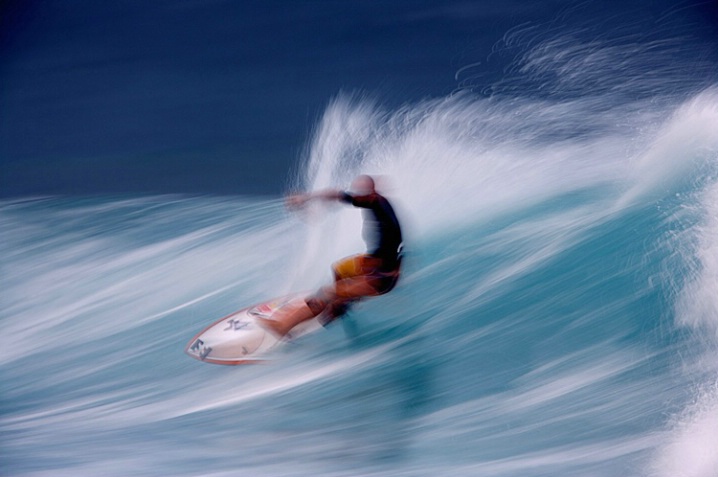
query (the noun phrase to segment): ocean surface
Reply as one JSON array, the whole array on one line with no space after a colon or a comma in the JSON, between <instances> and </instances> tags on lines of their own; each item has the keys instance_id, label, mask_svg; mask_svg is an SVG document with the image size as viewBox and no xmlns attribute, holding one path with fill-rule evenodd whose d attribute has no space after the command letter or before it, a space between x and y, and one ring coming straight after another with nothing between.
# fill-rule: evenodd
<instances>
[{"instance_id":1,"label":"ocean surface","mask_svg":"<svg viewBox=\"0 0 718 477\"><path fill-rule=\"evenodd\" d=\"M280 294L315 288L330 280L330 263L363 248L360 212L348 206L315 204L297 213L285 210L281 195L159 194L43 194L4 198L0 203L0 383L0 475L9 477L106 476L279 476L718 477L718 84L714 60L699 40L685 36L638 34L590 35L582 28L552 30L523 24L507 32L495 48L514 57L498 79L488 82L469 65L457 74L457 89L445 94L393 105L359 94L335 93L306 138L305 151L288 179L287 191L347 187L356 173L374 174L380 190L392 200L405 228L406 254L403 278L392 293L361 303L343 320L279 349L267 365L226 367L198 362L182 353L186 342L207 324L231 312ZM658 25L670 24L671 14L665 11Z\"/></svg>"}]
</instances>

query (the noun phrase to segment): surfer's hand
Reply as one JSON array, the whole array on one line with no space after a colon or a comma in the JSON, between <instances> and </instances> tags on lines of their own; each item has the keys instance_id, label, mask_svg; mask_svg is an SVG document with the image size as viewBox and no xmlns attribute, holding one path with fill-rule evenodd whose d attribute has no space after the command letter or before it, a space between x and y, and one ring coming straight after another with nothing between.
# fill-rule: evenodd
<instances>
[{"instance_id":1,"label":"surfer's hand","mask_svg":"<svg viewBox=\"0 0 718 477\"><path fill-rule=\"evenodd\" d=\"M298 195L293 195L286 197L285 202L287 208L292 209L297 209L302 207L306 203L309 198L309 196L301 194L296 194Z\"/></svg>"}]
</instances>

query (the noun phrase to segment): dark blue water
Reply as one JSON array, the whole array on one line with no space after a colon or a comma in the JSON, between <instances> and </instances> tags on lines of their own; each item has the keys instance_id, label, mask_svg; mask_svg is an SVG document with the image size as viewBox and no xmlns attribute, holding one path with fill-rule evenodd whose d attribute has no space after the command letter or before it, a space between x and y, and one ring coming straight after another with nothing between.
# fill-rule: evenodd
<instances>
[{"instance_id":1,"label":"dark blue water","mask_svg":"<svg viewBox=\"0 0 718 477\"><path fill-rule=\"evenodd\" d=\"M550 4L545 10L519 2L504 9L479 2L379 6L372 3L306 3L283 10L271 3L167 2L142 9L130 1L103 7L70 2L41 2L27 6L12 3L5 18L2 102L3 201L0 205L0 318L6 339L0 350L0 474L11 476L306 476L557 476L716 477L718 470L718 110L710 4ZM279 190L345 187L357 173L373 173L401 216L408 244L404 278L391 294L362 303L348 319L281 349L266 367L225 367L196 362L182 353L185 343L203 326L225 314L276 294L316 287L330 279L330 262L362 249L360 213L347 206L316 206L294 215L283 208ZM254 194L222 195L237 185L251 182ZM443 86L436 61L453 69L449 86ZM342 81L369 95L337 92ZM164 34L171 25L184 33L171 42ZM266 40L240 47L242 34ZM266 95L248 92L251 84L269 86ZM272 38L297 51L271 50ZM316 95L286 93L302 85ZM87 59L86 69L60 59ZM385 55L360 56L363 47Z\"/></svg>"}]
</instances>

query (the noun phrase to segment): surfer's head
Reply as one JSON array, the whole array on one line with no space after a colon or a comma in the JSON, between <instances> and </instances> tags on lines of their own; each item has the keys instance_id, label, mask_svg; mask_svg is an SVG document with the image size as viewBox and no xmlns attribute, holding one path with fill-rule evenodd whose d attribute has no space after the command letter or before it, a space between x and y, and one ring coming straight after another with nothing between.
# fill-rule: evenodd
<instances>
[{"instance_id":1,"label":"surfer's head","mask_svg":"<svg viewBox=\"0 0 718 477\"><path fill-rule=\"evenodd\" d=\"M375 192L375 184L374 180L371 176L367 175L358 175L352 182L351 186L351 190L354 194L361 195L366 195L371 194Z\"/></svg>"}]
</instances>

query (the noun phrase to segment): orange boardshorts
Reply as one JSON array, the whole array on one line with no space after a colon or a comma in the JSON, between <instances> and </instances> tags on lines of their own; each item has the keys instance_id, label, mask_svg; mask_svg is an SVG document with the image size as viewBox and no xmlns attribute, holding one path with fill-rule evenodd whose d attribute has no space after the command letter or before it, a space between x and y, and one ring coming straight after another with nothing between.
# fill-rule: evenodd
<instances>
[{"instance_id":1,"label":"orange boardshorts","mask_svg":"<svg viewBox=\"0 0 718 477\"><path fill-rule=\"evenodd\" d=\"M328 309L327 317L323 321L323 325L345 313L352 302L359 300L364 297L370 297L384 294L393 289L399 277L399 270L388 272L379 271L381 260L367 254L361 254L348 257L333 264L335 279L333 286L323 287L316 295L309 297L306 301L307 305L316 315Z\"/></svg>"},{"instance_id":2,"label":"orange boardshorts","mask_svg":"<svg viewBox=\"0 0 718 477\"><path fill-rule=\"evenodd\" d=\"M344 297L376 296L386 293L392 289L396 282L399 275L398 271L391 273L378 271L381 264L381 259L365 254L361 254L348 257L335 263L333 267L336 282L335 289L337 296Z\"/></svg>"}]
</instances>

